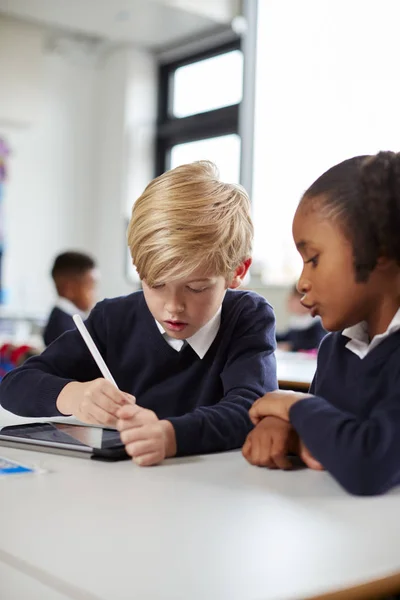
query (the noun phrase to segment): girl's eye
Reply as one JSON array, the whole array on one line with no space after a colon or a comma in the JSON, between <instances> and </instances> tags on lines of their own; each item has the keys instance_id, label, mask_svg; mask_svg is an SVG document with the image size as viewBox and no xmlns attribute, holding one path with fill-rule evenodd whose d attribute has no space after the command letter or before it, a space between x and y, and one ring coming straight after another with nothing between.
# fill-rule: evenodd
<instances>
[{"instance_id":1,"label":"girl's eye","mask_svg":"<svg viewBox=\"0 0 400 600\"><path fill-rule=\"evenodd\" d=\"M305 262L305 264L308 264L310 263L314 266L312 267L316 267L318 264L319 255L316 255L314 256Z\"/></svg>"},{"instance_id":2,"label":"girl's eye","mask_svg":"<svg viewBox=\"0 0 400 600\"><path fill-rule=\"evenodd\" d=\"M163 288L165 284L156 284L150 287L153 289L159 289Z\"/></svg>"}]
</instances>

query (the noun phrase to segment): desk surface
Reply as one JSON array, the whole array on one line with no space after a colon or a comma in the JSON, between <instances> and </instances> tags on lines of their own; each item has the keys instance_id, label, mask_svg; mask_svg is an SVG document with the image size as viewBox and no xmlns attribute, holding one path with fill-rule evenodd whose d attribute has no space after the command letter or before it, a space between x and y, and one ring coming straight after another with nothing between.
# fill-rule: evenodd
<instances>
[{"instance_id":1,"label":"desk surface","mask_svg":"<svg viewBox=\"0 0 400 600\"><path fill-rule=\"evenodd\" d=\"M0 455L43 467L48 473L9 478L1 482L0 539L0 566L9 570L10 598L18 597L17 591L24 583L13 580L13 568L54 592L53 598L72 598L76 600L129 600L133 598L155 600L279 600L314 597L400 573L400 549L399 490L379 498L358 498L345 494L328 474L306 470L290 472L270 471L249 466L238 452L170 460L158 467L140 468L130 462L106 463L0 447ZM3 411L0 415L0 424L18 421ZM359 590L354 596L346 591L344 599L363 597Z\"/></svg>"},{"instance_id":2,"label":"desk surface","mask_svg":"<svg viewBox=\"0 0 400 600\"><path fill-rule=\"evenodd\" d=\"M304 391L308 391L310 385L316 370L317 362L317 357L307 354L276 351L277 367L277 374L280 387L289 388Z\"/></svg>"}]
</instances>

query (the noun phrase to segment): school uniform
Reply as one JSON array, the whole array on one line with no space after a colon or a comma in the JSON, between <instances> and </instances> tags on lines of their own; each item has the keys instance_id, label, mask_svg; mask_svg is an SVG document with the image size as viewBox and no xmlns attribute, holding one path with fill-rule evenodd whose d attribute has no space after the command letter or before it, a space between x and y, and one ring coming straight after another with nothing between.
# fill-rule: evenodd
<instances>
[{"instance_id":1,"label":"school uniform","mask_svg":"<svg viewBox=\"0 0 400 600\"><path fill-rule=\"evenodd\" d=\"M48 321L43 332L43 338L46 346L50 345L51 343L66 331L76 328L72 316L77 313L86 319L88 313L84 313L77 308L72 302L65 298L59 296L57 303L51 311Z\"/></svg>"},{"instance_id":2,"label":"school uniform","mask_svg":"<svg viewBox=\"0 0 400 600\"><path fill-rule=\"evenodd\" d=\"M328 334L321 344L318 355L317 370L310 389L312 397L297 402L290 410L290 420L302 440L312 453L347 491L356 494L370 495L382 493L400 483L400 308L385 333L377 335L369 342L366 323L360 323L341 332Z\"/></svg>"},{"instance_id":3,"label":"school uniform","mask_svg":"<svg viewBox=\"0 0 400 600\"><path fill-rule=\"evenodd\" d=\"M317 349L327 333L323 327L321 321L318 317L313 318L311 315L300 315L302 316L292 317L289 323L289 327L286 332L276 334L277 342L288 342L290 345L290 351L297 352L303 350L308 350Z\"/></svg>"},{"instance_id":4,"label":"school uniform","mask_svg":"<svg viewBox=\"0 0 400 600\"><path fill-rule=\"evenodd\" d=\"M268 391L277 389L275 354L275 321L273 311L265 299L254 292L227 290L220 312L208 323L185 343L175 344L152 317L141 291L128 296L100 302L92 311L86 323L87 327L116 381L119 388L134 395L139 405L152 410L162 419L168 419L175 428L178 455L227 450L241 446L252 426L247 412L254 401ZM102 376L79 333L75 330L66 333L58 339L38 357L31 358L22 367L5 377L0 386L0 403L6 409L23 416L61 416L56 407L56 399L65 385L72 381L90 381Z\"/></svg>"}]
</instances>

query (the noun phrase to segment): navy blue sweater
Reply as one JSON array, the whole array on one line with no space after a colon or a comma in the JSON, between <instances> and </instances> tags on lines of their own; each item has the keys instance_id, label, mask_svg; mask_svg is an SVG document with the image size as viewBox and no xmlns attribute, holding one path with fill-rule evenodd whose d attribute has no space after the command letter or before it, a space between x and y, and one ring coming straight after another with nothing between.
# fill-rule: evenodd
<instances>
[{"instance_id":1,"label":"navy blue sweater","mask_svg":"<svg viewBox=\"0 0 400 600\"><path fill-rule=\"evenodd\" d=\"M318 356L317 371L309 391L316 396L298 402L290 409L290 420L304 442L311 452L348 492L359 495L373 495L383 493L400 482L400 330L384 340L362 359L345 347L349 340L340 333L329 334L322 342Z\"/></svg>"},{"instance_id":2,"label":"navy blue sweater","mask_svg":"<svg viewBox=\"0 0 400 600\"><path fill-rule=\"evenodd\" d=\"M248 411L254 401L266 392L277 388L276 367L274 354L275 340L274 313L266 300L253 292L228 290L223 301L220 328L214 341L202 360L187 344L180 353L170 347L157 328L155 321L148 309L142 291L125 297L102 301L93 309L86 323L119 388L136 396L138 405L152 410L162 419L169 419L175 429L178 455L228 450L242 446L251 427ZM60 415L56 407L56 399L65 385L74 380L82 382L93 380L101 375L77 330L66 332L45 350L41 356L32 358L4 378L0 386L0 402L3 407L19 415L35 417Z\"/></svg>"},{"instance_id":3,"label":"navy blue sweater","mask_svg":"<svg viewBox=\"0 0 400 600\"><path fill-rule=\"evenodd\" d=\"M323 338L327 335L327 331L323 328L319 319L317 319L306 329L296 329L290 328L285 332L276 335L277 342L288 342L291 346L290 351L297 352L301 350L310 350L318 348Z\"/></svg>"},{"instance_id":4,"label":"navy blue sweater","mask_svg":"<svg viewBox=\"0 0 400 600\"><path fill-rule=\"evenodd\" d=\"M66 331L76 328L72 316L55 306L50 314L50 315L47 323L44 330L43 334L43 338L47 347L49 345L62 334Z\"/></svg>"}]
</instances>

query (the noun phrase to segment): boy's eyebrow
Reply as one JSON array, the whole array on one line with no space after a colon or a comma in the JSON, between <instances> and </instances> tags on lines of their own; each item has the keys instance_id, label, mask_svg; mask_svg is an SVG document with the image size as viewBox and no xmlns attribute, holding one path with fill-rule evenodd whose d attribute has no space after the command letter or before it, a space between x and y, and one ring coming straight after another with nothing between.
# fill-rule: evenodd
<instances>
[{"instance_id":1,"label":"boy's eyebrow","mask_svg":"<svg viewBox=\"0 0 400 600\"><path fill-rule=\"evenodd\" d=\"M210 278L197 278L189 281L186 283L195 283L208 282L212 280L211 276Z\"/></svg>"}]
</instances>

